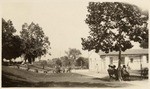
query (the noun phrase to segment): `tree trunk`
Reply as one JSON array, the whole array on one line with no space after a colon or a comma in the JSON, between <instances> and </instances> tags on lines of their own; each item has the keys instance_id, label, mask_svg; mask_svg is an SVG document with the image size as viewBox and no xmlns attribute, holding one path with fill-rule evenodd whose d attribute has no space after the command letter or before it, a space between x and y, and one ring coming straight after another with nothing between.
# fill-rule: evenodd
<instances>
[{"instance_id":1,"label":"tree trunk","mask_svg":"<svg viewBox=\"0 0 150 89\"><path fill-rule=\"evenodd\" d=\"M31 64L33 64L33 58L31 58Z\"/></svg>"},{"instance_id":2,"label":"tree trunk","mask_svg":"<svg viewBox=\"0 0 150 89\"><path fill-rule=\"evenodd\" d=\"M28 61L31 65L32 63L32 58L30 57L28 57Z\"/></svg>"},{"instance_id":3,"label":"tree trunk","mask_svg":"<svg viewBox=\"0 0 150 89\"><path fill-rule=\"evenodd\" d=\"M2 63L4 63L4 59L2 57Z\"/></svg>"},{"instance_id":4,"label":"tree trunk","mask_svg":"<svg viewBox=\"0 0 150 89\"><path fill-rule=\"evenodd\" d=\"M121 70L121 48L119 48L119 55L118 68L118 80L121 81L122 81Z\"/></svg>"},{"instance_id":5,"label":"tree trunk","mask_svg":"<svg viewBox=\"0 0 150 89\"><path fill-rule=\"evenodd\" d=\"M140 63L141 75L141 79L142 77L142 63L140 58Z\"/></svg>"}]
</instances>

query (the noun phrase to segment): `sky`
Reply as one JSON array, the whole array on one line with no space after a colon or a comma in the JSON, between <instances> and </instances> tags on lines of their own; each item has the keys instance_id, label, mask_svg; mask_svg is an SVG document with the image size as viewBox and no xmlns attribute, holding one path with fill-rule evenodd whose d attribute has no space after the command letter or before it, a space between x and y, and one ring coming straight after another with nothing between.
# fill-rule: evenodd
<instances>
[{"instance_id":1,"label":"sky","mask_svg":"<svg viewBox=\"0 0 150 89\"><path fill-rule=\"evenodd\" d=\"M91 1L101 1L99 2L106 1L112 1L110 0L3 0L1 4L1 8L2 10L1 15L5 20L9 20L10 19L13 23L13 24L17 31L16 34L19 34L20 30L21 32L22 26L25 23L31 24L29 23L33 22L39 24L39 26L41 26L46 36L48 36L51 43L51 49L50 51L52 55L49 57L52 58L63 56L65 55L64 51L68 51L69 48L75 48L80 49L84 57L88 57L88 52L82 50L81 39L82 37L86 38L88 35L88 33L90 30L84 20L86 19L87 10L88 2ZM133 0L128 0L129 4L130 3L134 3L134 4L139 6L143 9L147 9L149 5L147 4L148 0L141 0L137 2L136 2ZM136 43L134 48L138 48L139 45L137 44ZM121 1L126 2L127 0L118 0ZM115 1L117 0L112 0Z\"/></svg>"}]
</instances>

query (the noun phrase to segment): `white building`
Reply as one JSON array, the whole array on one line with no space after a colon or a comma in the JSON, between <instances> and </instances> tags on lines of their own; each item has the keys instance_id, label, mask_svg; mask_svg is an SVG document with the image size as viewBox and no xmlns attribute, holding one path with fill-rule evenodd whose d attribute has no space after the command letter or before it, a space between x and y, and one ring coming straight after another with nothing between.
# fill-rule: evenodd
<instances>
[{"instance_id":1,"label":"white building","mask_svg":"<svg viewBox=\"0 0 150 89\"><path fill-rule=\"evenodd\" d=\"M148 49L128 49L130 50L126 50L126 51L121 53L121 59L122 57L121 65L125 65L132 70L140 70L142 68L148 67L148 61L149 63L148 54ZM97 53L99 54L93 53L92 54L89 58L89 69L90 71L101 72L107 72L108 66L108 65L113 64L111 65L116 65L117 68L118 66L118 58L119 52L111 52L107 54L103 52L102 52Z\"/></svg>"}]
</instances>

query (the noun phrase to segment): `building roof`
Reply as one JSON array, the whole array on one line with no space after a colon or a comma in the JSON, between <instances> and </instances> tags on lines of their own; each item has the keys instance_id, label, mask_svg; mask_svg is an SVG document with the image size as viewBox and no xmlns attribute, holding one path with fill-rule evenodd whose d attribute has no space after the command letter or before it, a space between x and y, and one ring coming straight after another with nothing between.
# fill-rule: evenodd
<instances>
[{"instance_id":1,"label":"building roof","mask_svg":"<svg viewBox=\"0 0 150 89\"><path fill-rule=\"evenodd\" d=\"M148 54L148 49L129 49L123 52L120 53L123 55L135 55ZM110 52L106 54L105 52L99 52L99 55L103 56L110 55L118 55L119 53L119 51L115 52L117 51L112 51L114 52Z\"/></svg>"}]
</instances>

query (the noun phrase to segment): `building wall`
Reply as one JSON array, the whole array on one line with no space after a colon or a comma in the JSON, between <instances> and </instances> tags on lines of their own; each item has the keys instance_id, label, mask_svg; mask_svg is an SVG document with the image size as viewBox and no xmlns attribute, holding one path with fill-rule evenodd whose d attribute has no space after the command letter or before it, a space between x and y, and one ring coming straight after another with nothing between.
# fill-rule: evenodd
<instances>
[{"instance_id":1,"label":"building wall","mask_svg":"<svg viewBox=\"0 0 150 89\"><path fill-rule=\"evenodd\" d=\"M107 72L108 66L108 65L113 64L111 65L116 65L117 68L118 66L118 55L114 56L100 56L102 57L98 56L99 57L91 56L89 59L89 67L90 71L101 72ZM148 67L147 56L149 55L122 55L122 59L125 61L122 61L122 65L126 65L127 67L128 68L132 70L140 70L142 65L142 68L147 67Z\"/></svg>"},{"instance_id":2,"label":"building wall","mask_svg":"<svg viewBox=\"0 0 150 89\"><path fill-rule=\"evenodd\" d=\"M89 70L92 71L96 72L100 72L103 67L102 66L103 64L101 63L103 63L101 59L100 60L100 56L96 53L93 52L89 58Z\"/></svg>"}]
</instances>

